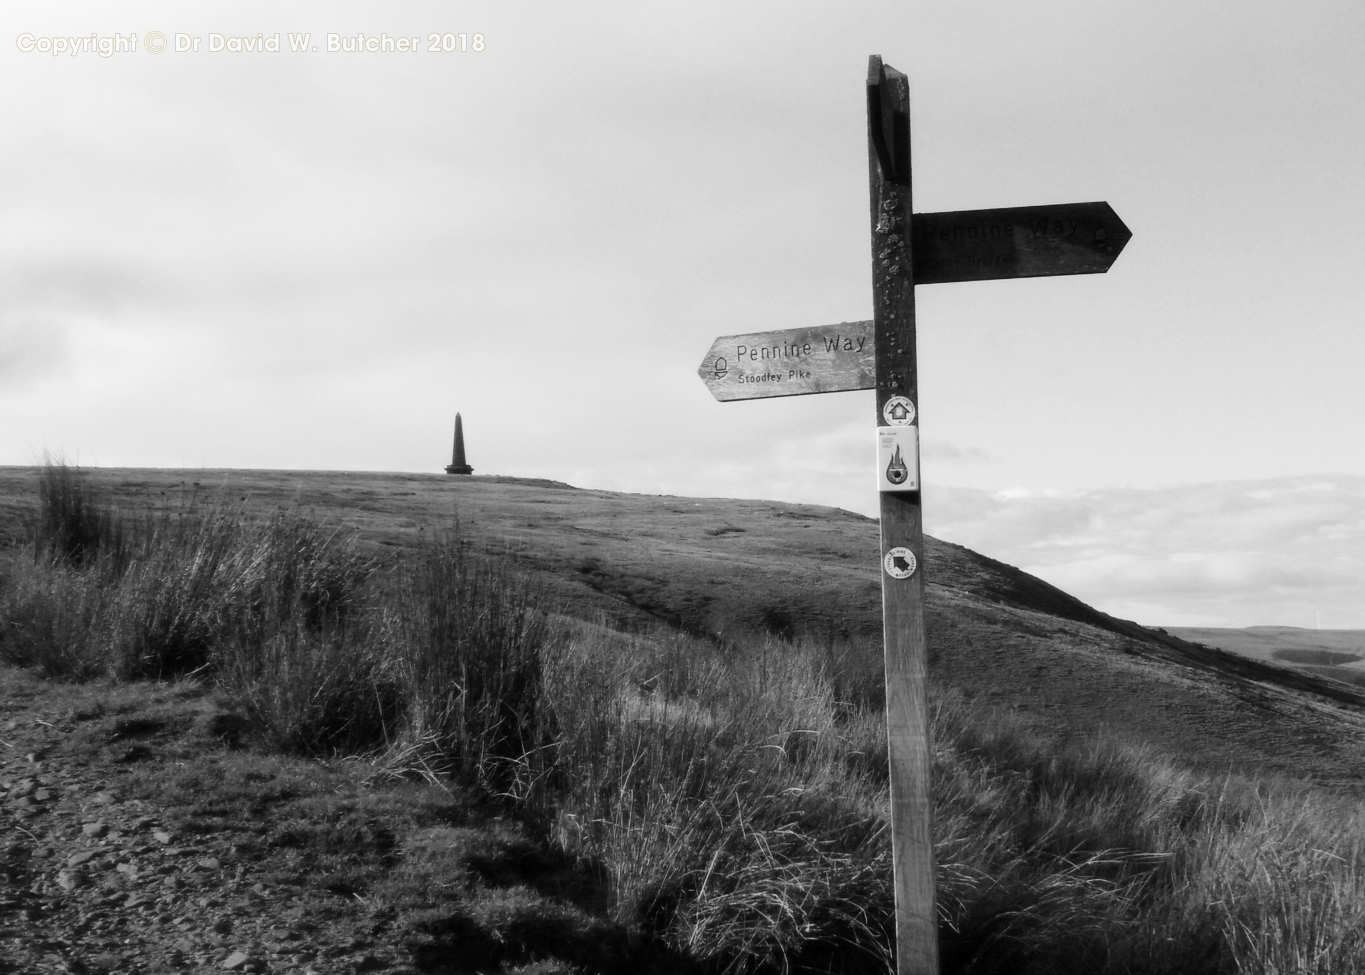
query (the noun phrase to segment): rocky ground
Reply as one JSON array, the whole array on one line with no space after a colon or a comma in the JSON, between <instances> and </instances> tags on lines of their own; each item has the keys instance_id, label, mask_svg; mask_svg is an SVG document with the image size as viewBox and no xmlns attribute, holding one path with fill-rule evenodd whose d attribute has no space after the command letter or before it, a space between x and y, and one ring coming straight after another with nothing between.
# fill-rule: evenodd
<instances>
[{"instance_id":1,"label":"rocky ground","mask_svg":"<svg viewBox=\"0 0 1365 975\"><path fill-rule=\"evenodd\" d=\"M0 666L0 973L278 972L282 973L574 971L573 965L533 960L534 951L518 943L516 931L546 926L569 951L612 939L592 936L593 919L527 887L550 883L535 850L513 826L476 811L437 787L378 778L370 762L291 759L233 746L241 719L223 712L208 689L194 685L59 685Z\"/></svg>"},{"instance_id":2,"label":"rocky ground","mask_svg":"<svg viewBox=\"0 0 1365 975\"><path fill-rule=\"evenodd\" d=\"M403 971L410 959L382 942L383 925L370 926L331 897L323 905L303 887L292 889L263 881L265 859L258 855L263 824L198 836L171 825L165 813L148 802L129 797L117 771L101 768L62 747L63 729L39 703L0 722L0 823L3 830L4 885L0 889L0 972L137 972L214 970L304 972Z\"/></svg>"}]
</instances>

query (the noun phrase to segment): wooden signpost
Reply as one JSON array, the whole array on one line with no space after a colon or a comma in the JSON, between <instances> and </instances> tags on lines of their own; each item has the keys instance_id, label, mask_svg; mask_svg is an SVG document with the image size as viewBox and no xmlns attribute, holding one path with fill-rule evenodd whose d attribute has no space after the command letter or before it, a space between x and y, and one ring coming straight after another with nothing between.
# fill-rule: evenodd
<instances>
[{"instance_id":1,"label":"wooden signpost","mask_svg":"<svg viewBox=\"0 0 1365 975\"><path fill-rule=\"evenodd\" d=\"M804 328L778 332L742 334L717 338L698 371L716 399L722 401L874 388L875 380L873 321L862 321L821 328Z\"/></svg>"},{"instance_id":2,"label":"wooden signpost","mask_svg":"<svg viewBox=\"0 0 1365 975\"><path fill-rule=\"evenodd\" d=\"M915 284L961 281L1106 272L1131 236L1130 232L1106 202L918 214L913 217L912 241Z\"/></svg>"},{"instance_id":3,"label":"wooden signpost","mask_svg":"<svg viewBox=\"0 0 1365 975\"><path fill-rule=\"evenodd\" d=\"M875 388L888 736L898 972L902 975L938 975L938 959L926 694L927 662L925 631L922 512L920 495L914 286L920 284L1107 271L1132 235L1106 202L924 214L912 214L909 102L907 78L874 56L870 59L867 92L874 321L717 338L698 372L718 401Z\"/></svg>"}]
</instances>

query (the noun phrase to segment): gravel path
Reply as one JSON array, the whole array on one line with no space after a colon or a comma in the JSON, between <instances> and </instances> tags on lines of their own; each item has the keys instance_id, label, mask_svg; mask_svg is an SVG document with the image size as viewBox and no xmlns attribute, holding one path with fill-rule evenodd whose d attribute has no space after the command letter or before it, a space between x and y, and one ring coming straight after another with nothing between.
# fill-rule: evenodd
<instances>
[{"instance_id":1,"label":"gravel path","mask_svg":"<svg viewBox=\"0 0 1365 975\"><path fill-rule=\"evenodd\" d=\"M0 973L122 973L207 971L329 973L416 971L401 952L384 943L384 927L333 893L271 883L271 854L259 840L264 826L190 836L167 825L164 812L141 800L126 798L118 781L145 746L128 746L109 768L74 749L57 713L45 712L41 693L25 701L6 700L0 739Z\"/></svg>"}]
</instances>

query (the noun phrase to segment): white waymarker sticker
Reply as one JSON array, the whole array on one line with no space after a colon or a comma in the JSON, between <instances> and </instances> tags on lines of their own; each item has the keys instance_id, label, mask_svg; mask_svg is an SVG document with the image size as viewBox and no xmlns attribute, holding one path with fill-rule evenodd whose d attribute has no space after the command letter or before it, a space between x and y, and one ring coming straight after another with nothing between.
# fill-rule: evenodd
<instances>
[{"instance_id":1,"label":"white waymarker sticker","mask_svg":"<svg viewBox=\"0 0 1365 975\"><path fill-rule=\"evenodd\" d=\"M907 426L913 423L916 413L915 406L909 398L901 395L896 395L889 398L883 408L883 416L891 426Z\"/></svg>"},{"instance_id":2,"label":"white waymarker sticker","mask_svg":"<svg viewBox=\"0 0 1365 975\"><path fill-rule=\"evenodd\" d=\"M906 492L919 490L918 428L914 426L877 427L878 449L878 491L883 492Z\"/></svg>"},{"instance_id":3,"label":"white waymarker sticker","mask_svg":"<svg viewBox=\"0 0 1365 975\"><path fill-rule=\"evenodd\" d=\"M886 554L883 561L884 568L887 574L897 579L906 579L912 575L917 565L917 561L910 549L903 547L893 547Z\"/></svg>"}]
</instances>

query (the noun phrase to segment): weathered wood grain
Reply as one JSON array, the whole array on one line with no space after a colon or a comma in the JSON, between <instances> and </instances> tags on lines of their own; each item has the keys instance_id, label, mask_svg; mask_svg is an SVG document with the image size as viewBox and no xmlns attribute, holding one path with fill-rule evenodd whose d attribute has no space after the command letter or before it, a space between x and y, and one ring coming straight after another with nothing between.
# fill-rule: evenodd
<instances>
[{"instance_id":1,"label":"weathered wood grain","mask_svg":"<svg viewBox=\"0 0 1365 975\"><path fill-rule=\"evenodd\" d=\"M697 371L717 401L724 401L868 389L875 387L873 323L869 321L718 337Z\"/></svg>"},{"instance_id":2,"label":"weathered wood grain","mask_svg":"<svg viewBox=\"0 0 1365 975\"><path fill-rule=\"evenodd\" d=\"M894 548L909 549L917 566L907 578L894 578L884 567L881 571L893 853L897 933L897 966L899 975L939 975L927 709L927 657L924 612L924 549L920 492L885 492L880 494L880 550L884 561ZM869 172L875 328L876 423L886 426L883 407L892 396L903 395L918 406L908 81L904 75L871 57L867 86L880 88L877 97L869 96ZM887 173L875 138L891 115L890 154L895 172Z\"/></svg>"}]
</instances>

